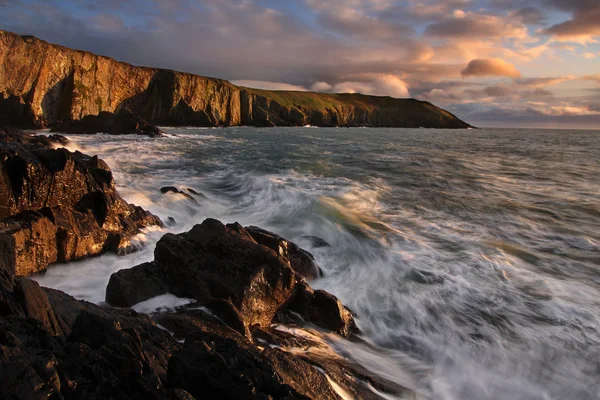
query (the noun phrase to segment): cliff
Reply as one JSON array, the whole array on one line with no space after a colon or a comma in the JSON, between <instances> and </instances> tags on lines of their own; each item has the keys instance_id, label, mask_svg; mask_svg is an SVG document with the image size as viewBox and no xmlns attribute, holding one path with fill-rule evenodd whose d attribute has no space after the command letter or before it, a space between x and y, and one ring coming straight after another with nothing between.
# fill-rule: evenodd
<instances>
[{"instance_id":1,"label":"cliff","mask_svg":"<svg viewBox=\"0 0 600 400\"><path fill-rule=\"evenodd\" d=\"M48 127L60 122L76 120L105 111L114 113L123 108L129 110L155 125L186 126L299 126L304 125L327 126L420 127L445 128L466 128L470 126L448 112L429 103L411 99L400 99L352 94L333 94L285 91L266 91L235 86L228 81L168 70L133 66L110 58L51 44L36 38L0 31L0 124L22 127Z\"/></svg>"}]
</instances>

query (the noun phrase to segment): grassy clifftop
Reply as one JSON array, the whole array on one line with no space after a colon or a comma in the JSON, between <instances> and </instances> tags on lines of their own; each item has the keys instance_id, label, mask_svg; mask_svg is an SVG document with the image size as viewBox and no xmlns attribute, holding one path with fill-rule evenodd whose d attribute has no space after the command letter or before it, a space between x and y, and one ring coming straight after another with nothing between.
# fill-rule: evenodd
<instances>
[{"instance_id":1,"label":"grassy clifftop","mask_svg":"<svg viewBox=\"0 0 600 400\"><path fill-rule=\"evenodd\" d=\"M448 112L429 103L411 99L401 99L353 94L335 94L287 91L269 91L235 86L228 81L168 70L133 66L113 59L52 44L30 36L21 36L0 30L0 125L46 127L61 121L78 120L87 115L96 115L103 111L115 112L122 108L128 109L155 125L192 126L230 126L241 125L264 126L290 126L303 125L326 126L427 127L441 128L465 128L470 126Z\"/></svg>"}]
</instances>

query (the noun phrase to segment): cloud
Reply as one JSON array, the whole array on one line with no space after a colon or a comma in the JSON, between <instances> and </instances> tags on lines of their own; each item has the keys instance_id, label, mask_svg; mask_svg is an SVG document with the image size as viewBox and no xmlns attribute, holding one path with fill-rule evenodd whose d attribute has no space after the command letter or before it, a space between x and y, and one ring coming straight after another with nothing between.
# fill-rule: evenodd
<instances>
[{"instance_id":1,"label":"cloud","mask_svg":"<svg viewBox=\"0 0 600 400\"><path fill-rule=\"evenodd\" d=\"M324 89L321 91L340 93L360 93L369 95L388 96L399 98L405 98L410 96L407 83L398 77L390 74L382 74L380 75L369 75L352 77L333 84L322 82L318 82L312 89Z\"/></svg>"},{"instance_id":2,"label":"cloud","mask_svg":"<svg viewBox=\"0 0 600 400\"><path fill-rule=\"evenodd\" d=\"M246 87L267 90L271 90L294 91L306 91L308 90L305 86L294 85L286 83L276 82L263 81L249 80L233 80L232 83L236 85Z\"/></svg>"},{"instance_id":3,"label":"cloud","mask_svg":"<svg viewBox=\"0 0 600 400\"><path fill-rule=\"evenodd\" d=\"M544 23L546 18L544 14L540 9L533 7L523 7L509 13L511 19L517 20L524 24L533 25L539 25Z\"/></svg>"},{"instance_id":4,"label":"cloud","mask_svg":"<svg viewBox=\"0 0 600 400\"><path fill-rule=\"evenodd\" d=\"M552 0L558 5L564 8L574 7L575 9L570 20L554 25L544 30L544 33L551 35L557 40L562 41L571 41L581 43L591 43L596 42L600 36L600 4L594 0L590 1L586 0L575 1L570 5L565 2L564 3L557 0Z\"/></svg>"},{"instance_id":5,"label":"cloud","mask_svg":"<svg viewBox=\"0 0 600 400\"><path fill-rule=\"evenodd\" d=\"M517 70L515 66L499 58L495 58L493 59L475 59L469 62L466 68L461 71L461 75L465 77L502 76L516 78L521 76L521 73Z\"/></svg>"},{"instance_id":6,"label":"cloud","mask_svg":"<svg viewBox=\"0 0 600 400\"><path fill-rule=\"evenodd\" d=\"M464 39L507 38L526 38L528 35L527 29L523 24L511 21L496 15L474 12L465 13L461 12L434 23L427 26L425 34L429 36L443 38Z\"/></svg>"}]
</instances>

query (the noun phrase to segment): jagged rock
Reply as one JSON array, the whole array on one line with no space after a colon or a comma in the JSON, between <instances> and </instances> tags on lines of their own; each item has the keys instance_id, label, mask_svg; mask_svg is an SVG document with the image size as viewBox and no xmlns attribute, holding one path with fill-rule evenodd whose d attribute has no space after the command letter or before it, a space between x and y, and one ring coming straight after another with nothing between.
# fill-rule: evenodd
<instances>
[{"instance_id":1,"label":"jagged rock","mask_svg":"<svg viewBox=\"0 0 600 400\"><path fill-rule=\"evenodd\" d=\"M289 299L286 307L282 308L278 314L276 320L280 322L302 324L304 321L311 322L320 327L336 333L347 338L358 332L352 312L344 306L341 303L336 297L329 293L322 290L313 290L306 282L301 282L296 285L293 296Z\"/></svg>"},{"instance_id":2,"label":"jagged rock","mask_svg":"<svg viewBox=\"0 0 600 400\"><path fill-rule=\"evenodd\" d=\"M311 242L312 246L315 248L331 247L331 246L328 242L321 238L316 236L303 236L302 238Z\"/></svg>"},{"instance_id":3,"label":"jagged rock","mask_svg":"<svg viewBox=\"0 0 600 400\"><path fill-rule=\"evenodd\" d=\"M457 128L461 129L471 127L452 114L429 103L412 99L400 99L352 94L337 94L257 90L236 86L227 81L167 70L137 67L108 58L51 44L30 36L26 37L4 31L0 31L0 108L0 122L40 127L47 127L62 121L80 120L86 116L127 109L156 126L305 126L347 126Z\"/></svg>"},{"instance_id":4,"label":"jagged rock","mask_svg":"<svg viewBox=\"0 0 600 400\"><path fill-rule=\"evenodd\" d=\"M162 194L171 193L180 194L195 204L198 204L197 200L192 196L189 194L182 191L177 188L172 186L167 186L169 187L162 187L160 190Z\"/></svg>"},{"instance_id":5,"label":"jagged rock","mask_svg":"<svg viewBox=\"0 0 600 400\"><path fill-rule=\"evenodd\" d=\"M107 289L106 299L109 304L122 307L132 306L138 303L169 292L179 297L195 299L215 313L231 327L248 336L250 327L256 325L265 327L271 324L276 314L287 315L292 311L301 315L305 321L347 337L356 331L352 314L332 295L322 291L313 291L292 268L284 253L277 253L268 247L257 243L247 230L238 224L224 225L214 219L207 219L201 225L197 225L189 232L178 235L166 234L158 243L155 250L155 260L129 269L120 270L111 276Z\"/></svg>"},{"instance_id":6,"label":"jagged rock","mask_svg":"<svg viewBox=\"0 0 600 400\"><path fill-rule=\"evenodd\" d=\"M129 310L103 309L94 305L73 299L61 292L41 288L33 281L22 278L17 281L12 291L0 290L0 380L3 398L41 399L52 398L88 399L93 398L119 399L124 398L147 398L151 399L172 398L191 398L185 391L169 389L166 384L168 360L180 346L168 333L157 327L148 317Z\"/></svg>"},{"instance_id":7,"label":"jagged rock","mask_svg":"<svg viewBox=\"0 0 600 400\"><path fill-rule=\"evenodd\" d=\"M179 297L196 299L213 308L218 307L226 316L232 324L241 325L246 329L255 324L265 326L270 323L277 310L292 293L297 278L286 259L279 257L270 249L256 243L244 228L238 224L223 225L219 221L207 219L200 225L196 225L191 231L179 235L167 234L157 243L154 261L131 269L119 271L111 277L107 290L107 303L119 306L131 306L140 301L169 292Z\"/></svg>"},{"instance_id":8,"label":"jagged rock","mask_svg":"<svg viewBox=\"0 0 600 400\"><path fill-rule=\"evenodd\" d=\"M287 258L293 269L308 280L313 280L323 276L322 270L316 263L313 255L309 252L300 248L294 243L287 240L273 233L257 227L251 226L246 228L249 234L261 245L269 247L282 257Z\"/></svg>"},{"instance_id":9,"label":"jagged rock","mask_svg":"<svg viewBox=\"0 0 600 400\"><path fill-rule=\"evenodd\" d=\"M57 135L48 137L31 135L16 131L4 130L0 132L0 193L7 193L0 197L0 255L10 273L19 276L26 276L44 269L50 264L55 262L75 260L83 257L96 255L108 250L115 252L125 252L130 248L129 239L140 232L140 228L149 225L163 225L158 218L139 207L126 203L117 193L110 169L103 160L77 152L73 153L63 148L51 149L55 144L64 144L65 138Z\"/></svg>"},{"instance_id":10,"label":"jagged rock","mask_svg":"<svg viewBox=\"0 0 600 400\"><path fill-rule=\"evenodd\" d=\"M126 109L122 108L115 113L103 111L96 115L88 115L79 120L72 120L56 124L52 127L51 132L57 132L69 134L91 134L102 133L114 135L128 135L133 134L154 137L162 136L163 132L155 126L149 124L142 118Z\"/></svg>"},{"instance_id":11,"label":"jagged rock","mask_svg":"<svg viewBox=\"0 0 600 400\"><path fill-rule=\"evenodd\" d=\"M242 345L237 341L213 334L199 331L189 336L181 350L173 355L169 362L168 377L171 384L184 389L198 398L263 399L269 398L280 399L299 399L304 398L289 386L284 384L282 380L269 364L265 362L258 349Z\"/></svg>"}]
</instances>

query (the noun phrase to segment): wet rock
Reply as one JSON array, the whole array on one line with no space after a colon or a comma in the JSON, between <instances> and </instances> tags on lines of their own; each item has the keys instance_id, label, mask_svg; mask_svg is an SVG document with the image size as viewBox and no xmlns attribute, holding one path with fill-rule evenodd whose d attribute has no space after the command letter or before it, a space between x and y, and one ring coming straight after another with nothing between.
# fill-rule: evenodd
<instances>
[{"instance_id":1,"label":"wet rock","mask_svg":"<svg viewBox=\"0 0 600 400\"><path fill-rule=\"evenodd\" d=\"M168 217L167 224L170 226L175 226L177 223L175 219L176 218L170 217Z\"/></svg>"},{"instance_id":2,"label":"wet rock","mask_svg":"<svg viewBox=\"0 0 600 400\"><path fill-rule=\"evenodd\" d=\"M270 248L282 257L287 258L293 269L308 280L313 280L323 276L322 270L316 263L313 255L307 251L300 248L296 244L285 239L280 236L273 233L257 227L252 226L245 228L248 232L258 243Z\"/></svg>"},{"instance_id":3,"label":"wet rock","mask_svg":"<svg viewBox=\"0 0 600 400\"><path fill-rule=\"evenodd\" d=\"M26 276L44 269L51 263L72 260L100 254L107 250L119 253L127 251L130 246L129 239L139 233L143 226L163 224L158 218L139 207L126 203L117 193L111 171L104 161L78 152L73 153L63 148L53 149L54 145L63 143L65 138L58 136L35 136L12 130L1 130L0 135L0 191L7 196L0 196L0 255L10 273L19 276Z\"/></svg>"},{"instance_id":4,"label":"wet rock","mask_svg":"<svg viewBox=\"0 0 600 400\"><path fill-rule=\"evenodd\" d=\"M336 297L329 293L322 290L313 290L309 285L304 282L299 282L296 287L293 295L289 300L286 307L282 308L278 314L276 320L280 322L301 324L304 322L310 322L320 327L345 337L349 337L354 334L358 333L358 329L355 323L353 313L341 303Z\"/></svg>"},{"instance_id":5,"label":"wet rock","mask_svg":"<svg viewBox=\"0 0 600 400\"><path fill-rule=\"evenodd\" d=\"M198 398L260 399L272 398L277 399L300 399L304 397L285 384L269 364L265 362L258 349L241 345L236 341L214 334L202 332L198 332L188 337L182 349L174 354L169 361L168 378L171 385L184 389L192 395Z\"/></svg>"},{"instance_id":6,"label":"wet rock","mask_svg":"<svg viewBox=\"0 0 600 400\"><path fill-rule=\"evenodd\" d=\"M192 194L201 198L205 199L207 197L202 193L198 192L190 188L186 188L187 191Z\"/></svg>"},{"instance_id":7,"label":"wet rock","mask_svg":"<svg viewBox=\"0 0 600 400\"><path fill-rule=\"evenodd\" d=\"M195 299L217 315L229 326L248 337L251 326L256 325L266 327L272 323L276 314L284 315L301 315L305 322L310 322L326 330L345 336L351 335L356 329L352 315L334 296L322 291L313 291L291 267L290 262L285 256L257 243L247 230L238 224L224 225L213 219L207 219L201 225L197 225L189 232L178 235L166 234L158 243L155 250L155 261L128 269L120 270L111 276L106 293L107 302L113 306L127 307L163 294L170 293L178 297Z\"/></svg>"},{"instance_id":8,"label":"wet rock","mask_svg":"<svg viewBox=\"0 0 600 400\"><path fill-rule=\"evenodd\" d=\"M160 190L162 194L171 193L181 194L182 195L195 204L198 204L197 200L194 197L189 194L182 191L175 187L171 186L167 187L162 187Z\"/></svg>"},{"instance_id":9,"label":"wet rock","mask_svg":"<svg viewBox=\"0 0 600 400\"><path fill-rule=\"evenodd\" d=\"M96 115L88 115L79 120L74 120L57 123L52 127L51 132L57 132L69 134L91 134L102 133L114 135L144 135L152 137L158 137L164 134L159 128L148 123L141 117L122 107L115 113L103 111Z\"/></svg>"},{"instance_id":10,"label":"wet rock","mask_svg":"<svg viewBox=\"0 0 600 400\"><path fill-rule=\"evenodd\" d=\"M60 398L82 399L95 398L115 399L120 398L192 398L184 390L167 389L167 373L168 359L181 346L166 332L158 328L148 317L129 310L103 309L97 306L77 300L61 292L40 288L38 284L28 279L20 278L11 291L0 292L0 375L2 386L2 398L29 398L33 399ZM12 311L1 305L8 302L12 303Z\"/></svg>"},{"instance_id":11,"label":"wet rock","mask_svg":"<svg viewBox=\"0 0 600 400\"><path fill-rule=\"evenodd\" d=\"M442 276L439 276L431 272L417 269L412 269L408 275L408 278L415 282L423 284L443 284L445 280Z\"/></svg>"},{"instance_id":12,"label":"wet rock","mask_svg":"<svg viewBox=\"0 0 600 400\"><path fill-rule=\"evenodd\" d=\"M302 236L302 238L310 242L314 248L332 247L331 246L328 242L321 238L316 236Z\"/></svg>"},{"instance_id":13,"label":"wet rock","mask_svg":"<svg viewBox=\"0 0 600 400\"><path fill-rule=\"evenodd\" d=\"M286 259L277 256L272 250L256 243L244 228L238 224L224 225L214 219L207 219L200 225L196 225L191 231L179 235L167 234L157 243L154 261L128 270L122 270L112 275L107 288L107 302L117 306L130 306L160 294L171 293L179 297L195 299L212 307L219 307L222 312L226 312L231 324L240 324L246 328L255 324L265 326L270 323L277 310L293 292L297 277Z\"/></svg>"}]
</instances>

